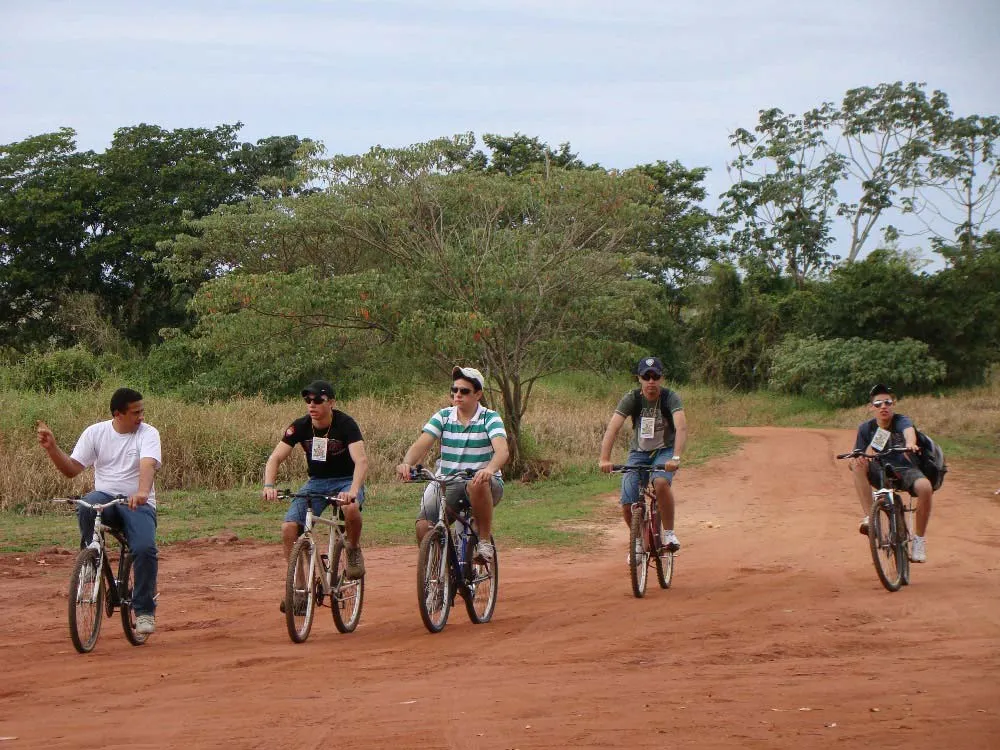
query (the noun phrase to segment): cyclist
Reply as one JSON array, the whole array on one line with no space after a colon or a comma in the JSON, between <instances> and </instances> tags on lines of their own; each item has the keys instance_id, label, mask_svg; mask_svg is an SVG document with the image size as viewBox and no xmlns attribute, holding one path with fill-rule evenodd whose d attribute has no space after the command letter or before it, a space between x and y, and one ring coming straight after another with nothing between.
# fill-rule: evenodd
<instances>
[{"instance_id":1,"label":"cyclist","mask_svg":"<svg viewBox=\"0 0 1000 750\"><path fill-rule=\"evenodd\" d=\"M893 411L896 402L892 388L880 383L871 388L869 409L875 414L873 418L859 425L854 449L865 449L872 454L888 448L907 448L915 453L919 452L916 430L911 419ZM926 562L925 534L932 507L933 489L930 481L920 470L909 454L888 455L885 460L899 476L899 488L918 498L916 513L915 534L910 549L910 561L918 563ZM850 462L855 487L865 515L859 526L859 532L867 537L869 521L868 515L872 502L871 486L879 486L879 477L873 465L867 458L860 457Z\"/></svg>"},{"instance_id":2,"label":"cyclist","mask_svg":"<svg viewBox=\"0 0 1000 750\"><path fill-rule=\"evenodd\" d=\"M631 465L651 466L657 464L665 464L665 471L654 471L651 477L661 517L661 542L667 550L676 551L681 547L674 530L675 502L672 486L673 475L679 468L687 437L686 417L679 396L664 385L663 364L657 357L645 357L639 360L636 371L640 387L625 394L615 408L602 440L599 464L600 470L606 473L612 471L611 452L617 435L627 416L632 418L632 432L627 463ZM631 504L639 500L639 472L627 472L622 475L621 503L625 524L630 527L632 518Z\"/></svg>"},{"instance_id":3,"label":"cyclist","mask_svg":"<svg viewBox=\"0 0 1000 750\"><path fill-rule=\"evenodd\" d=\"M60 449L50 428L41 420L36 427L40 444L58 470L68 478L75 477L87 468L94 466L94 490L83 497L84 501L94 505L108 502L116 495L128 495L128 505L114 505L102 512L102 520L109 526L123 531L134 562L135 584L132 603L136 616L136 632L145 636L155 632L155 596L158 567L158 554L155 539L157 521L154 477L161 464L161 444L158 430L144 422L143 394L128 388L118 388L109 400L112 419L91 425L83 430L70 456ZM81 550L91 542L97 511L77 505Z\"/></svg>"},{"instance_id":4,"label":"cyclist","mask_svg":"<svg viewBox=\"0 0 1000 750\"><path fill-rule=\"evenodd\" d=\"M365 573L364 560L360 545L362 526L361 510L364 502L364 483L368 468L368 460L360 428L353 418L335 408L334 389L328 381L316 380L300 391L307 405L307 415L297 419L287 428L266 462L262 495L265 500L272 501L277 498L276 478L279 465L290 456L295 445L301 444L307 461L309 480L297 491L301 494L312 493L335 496L342 502L350 501L341 506L345 520L347 543L347 576L360 579ZM286 560L304 527L307 505L306 498L295 498L287 511L282 527L282 539ZM321 515L329 503L313 498L314 514ZM279 607L284 611L284 600Z\"/></svg>"},{"instance_id":5,"label":"cyclist","mask_svg":"<svg viewBox=\"0 0 1000 750\"><path fill-rule=\"evenodd\" d=\"M446 488L446 500L449 507L456 508L462 499L468 498L480 538L476 556L488 562L494 558L494 549L490 542L493 509L501 500L503 493L502 467L509 457L506 432L500 415L482 405L484 378L476 368L455 366L452 373L452 405L436 412L423 427L420 435L407 451L397 470L398 478L409 482L411 467L419 464L436 441L441 442L441 454L437 469L439 474L452 475L468 469L476 471L472 479L451 484ZM437 522L437 505L433 487L427 486L416 521L416 536L419 543L433 524Z\"/></svg>"}]
</instances>

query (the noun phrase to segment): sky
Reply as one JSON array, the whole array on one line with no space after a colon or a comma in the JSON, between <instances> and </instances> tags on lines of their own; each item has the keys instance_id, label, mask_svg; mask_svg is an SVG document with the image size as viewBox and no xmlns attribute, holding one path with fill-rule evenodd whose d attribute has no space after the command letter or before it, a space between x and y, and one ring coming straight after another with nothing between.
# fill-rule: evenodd
<instances>
[{"instance_id":1,"label":"sky","mask_svg":"<svg viewBox=\"0 0 1000 750\"><path fill-rule=\"evenodd\" d=\"M1000 114L1000 0L684 0L409 0L322 0L122 2L110 1L0 0L0 144L67 126L76 130L79 149L104 150L118 127L146 122L170 129L243 122L242 140L289 134L321 140L330 153L361 153L374 145L401 146L455 133L526 133L555 145L568 141L583 160L618 169L663 159L712 169L706 184L714 196L729 186L725 164L735 156L727 137L737 127L753 128L758 110L774 107L798 114L825 101L838 101L847 89L895 81L921 81L948 94L956 114Z\"/></svg>"}]
</instances>

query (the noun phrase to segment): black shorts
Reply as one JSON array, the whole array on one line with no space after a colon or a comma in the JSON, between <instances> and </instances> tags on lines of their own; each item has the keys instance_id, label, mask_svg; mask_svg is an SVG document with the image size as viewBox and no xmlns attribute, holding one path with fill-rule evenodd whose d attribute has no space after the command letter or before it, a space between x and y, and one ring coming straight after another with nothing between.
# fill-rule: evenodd
<instances>
[{"instance_id":1,"label":"black shorts","mask_svg":"<svg viewBox=\"0 0 1000 750\"><path fill-rule=\"evenodd\" d=\"M899 478L895 481L895 486L913 496L917 494L914 490L914 486L918 480L927 477L917 468L912 466L908 467L901 467L893 466L892 469ZM881 479L878 464L874 461L870 461L868 468L868 479L869 483L872 487L879 488Z\"/></svg>"}]
</instances>

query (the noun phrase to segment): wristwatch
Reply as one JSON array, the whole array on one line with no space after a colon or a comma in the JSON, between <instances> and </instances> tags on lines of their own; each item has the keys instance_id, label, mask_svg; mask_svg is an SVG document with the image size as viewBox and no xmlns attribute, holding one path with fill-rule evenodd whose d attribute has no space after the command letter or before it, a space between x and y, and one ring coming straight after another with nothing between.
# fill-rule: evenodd
<instances>
[{"instance_id":1,"label":"wristwatch","mask_svg":"<svg viewBox=\"0 0 1000 750\"><path fill-rule=\"evenodd\" d=\"M681 458L681 456L679 455L674 455L673 457L672 455L671 461L675 461L680 462Z\"/></svg>"}]
</instances>

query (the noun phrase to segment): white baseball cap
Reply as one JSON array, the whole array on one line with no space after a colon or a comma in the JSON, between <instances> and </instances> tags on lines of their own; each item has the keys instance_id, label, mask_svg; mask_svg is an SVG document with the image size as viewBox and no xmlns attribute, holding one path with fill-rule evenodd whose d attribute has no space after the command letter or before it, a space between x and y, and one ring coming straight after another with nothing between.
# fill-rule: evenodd
<instances>
[{"instance_id":1,"label":"white baseball cap","mask_svg":"<svg viewBox=\"0 0 1000 750\"><path fill-rule=\"evenodd\" d=\"M471 367L466 367L454 366L452 374L453 380L461 377L479 386L479 390L484 390L485 380L480 371Z\"/></svg>"}]
</instances>

